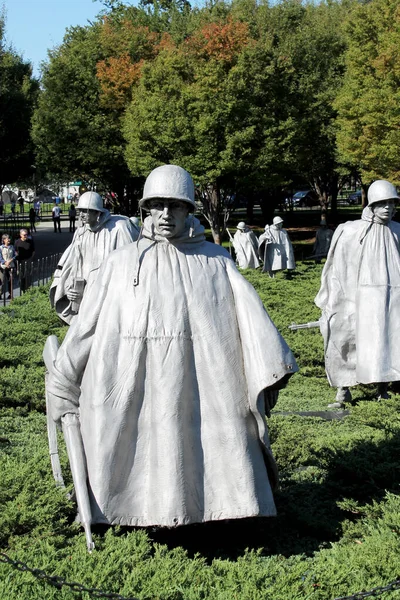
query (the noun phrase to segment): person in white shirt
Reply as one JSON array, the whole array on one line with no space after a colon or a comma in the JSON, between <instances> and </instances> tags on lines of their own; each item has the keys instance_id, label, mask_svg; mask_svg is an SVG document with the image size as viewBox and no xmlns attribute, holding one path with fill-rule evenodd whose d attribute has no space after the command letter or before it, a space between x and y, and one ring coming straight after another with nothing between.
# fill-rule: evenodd
<instances>
[{"instance_id":1,"label":"person in white shirt","mask_svg":"<svg viewBox=\"0 0 400 600\"><path fill-rule=\"evenodd\" d=\"M54 227L54 232L57 233L57 230L60 234L61 232L61 210L59 206L57 205L56 201L54 201L54 205L52 211L52 215Z\"/></svg>"}]
</instances>

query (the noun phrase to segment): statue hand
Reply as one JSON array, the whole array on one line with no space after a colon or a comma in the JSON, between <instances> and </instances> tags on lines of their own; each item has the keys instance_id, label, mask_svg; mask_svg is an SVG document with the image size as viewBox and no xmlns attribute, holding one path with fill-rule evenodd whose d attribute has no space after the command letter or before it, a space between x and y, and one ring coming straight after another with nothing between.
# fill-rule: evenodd
<instances>
[{"instance_id":1,"label":"statue hand","mask_svg":"<svg viewBox=\"0 0 400 600\"><path fill-rule=\"evenodd\" d=\"M271 411L275 406L277 402L279 394L279 390L275 389L265 389L264 392L265 408L266 416L270 418Z\"/></svg>"},{"instance_id":2,"label":"statue hand","mask_svg":"<svg viewBox=\"0 0 400 600\"><path fill-rule=\"evenodd\" d=\"M67 298L72 302L78 302L82 299L83 295L80 291L78 291L73 288L71 288L67 293Z\"/></svg>"}]
</instances>

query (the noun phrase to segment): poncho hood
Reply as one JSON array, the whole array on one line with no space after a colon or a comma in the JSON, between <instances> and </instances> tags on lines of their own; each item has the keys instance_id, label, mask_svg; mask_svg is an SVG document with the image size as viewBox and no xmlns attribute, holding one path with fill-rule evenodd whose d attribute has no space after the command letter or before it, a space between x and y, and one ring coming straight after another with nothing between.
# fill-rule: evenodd
<instances>
[{"instance_id":1,"label":"poncho hood","mask_svg":"<svg viewBox=\"0 0 400 600\"><path fill-rule=\"evenodd\" d=\"M90 231L94 233L95 233L104 227L105 223L111 218L111 214L108 210L104 209L104 211L100 213L100 217L98 222L92 227L89 227L87 223L81 228L79 228L83 230L79 233L82 235L85 231Z\"/></svg>"},{"instance_id":2,"label":"poncho hood","mask_svg":"<svg viewBox=\"0 0 400 600\"><path fill-rule=\"evenodd\" d=\"M181 234L172 238L168 238L156 232L153 222L152 217L148 215L145 219L143 224L142 237L156 242L172 244L172 245L189 244L197 243L205 241L204 227L203 227L198 219L192 216L188 216L185 224L185 228Z\"/></svg>"},{"instance_id":3,"label":"poncho hood","mask_svg":"<svg viewBox=\"0 0 400 600\"><path fill-rule=\"evenodd\" d=\"M370 206L366 206L363 210L362 214L361 219L368 222L381 225L387 225L391 222L389 221L380 219L374 212L371 208Z\"/></svg>"}]
</instances>

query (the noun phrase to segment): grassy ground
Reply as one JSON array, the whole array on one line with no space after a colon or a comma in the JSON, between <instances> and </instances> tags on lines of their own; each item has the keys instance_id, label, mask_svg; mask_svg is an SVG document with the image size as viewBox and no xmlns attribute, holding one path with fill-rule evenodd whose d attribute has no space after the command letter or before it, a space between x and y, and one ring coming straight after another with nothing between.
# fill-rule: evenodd
<instances>
[{"instance_id":1,"label":"grassy ground","mask_svg":"<svg viewBox=\"0 0 400 600\"><path fill-rule=\"evenodd\" d=\"M190 526L173 530L132 530L117 528L95 532L96 551L90 555L86 552L84 536L75 521L75 506L52 481L47 447L41 350L46 336L55 332L61 339L66 332L49 307L45 289L35 289L13 303L0 317L1 396L0 409L0 546L11 556L50 573L92 586L145 600L255 600L330 599L388 583L399 576L400 494L400 396L394 393L389 401L374 401L374 388L361 387L354 389L355 404L342 419L327 420L314 416L300 416L298 412L323 411L335 395L327 383L324 371L322 341L318 330L289 332L289 323L315 320L320 316L312 301L318 289L322 266L306 261L299 263L291 281L282 273L272 280L257 271L243 272L257 290L276 324L295 353L301 370L280 394L278 403L269 422L270 434L281 477L280 489L275 494L278 518ZM59 590L0 563L0 598L10 600L35 600L78 597L64 588ZM66 456L62 450L62 463L70 486ZM393 591L389 598L400 599L400 591Z\"/></svg>"}]
</instances>

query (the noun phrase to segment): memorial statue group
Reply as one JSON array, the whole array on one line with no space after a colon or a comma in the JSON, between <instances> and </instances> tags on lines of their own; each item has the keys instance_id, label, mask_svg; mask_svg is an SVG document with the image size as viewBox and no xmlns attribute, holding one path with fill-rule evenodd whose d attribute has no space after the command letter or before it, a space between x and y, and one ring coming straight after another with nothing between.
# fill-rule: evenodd
<instances>
[{"instance_id":1,"label":"memorial statue group","mask_svg":"<svg viewBox=\"0 0 400 600\"><path fill-rule=\"evenodd\" d=\"M54 430L56 423L64 432L75 488L79 517L86 530L88 549L92 550L91 524L99 523L111 525L172 527L207 521L276 515L273 493L279 476L271 450L266 419L277 402L278 394L298 368L292 352L272 322L254 288L243 278L226 249L205 240L204 228L193 214L196 208L192 176L179 166L165 165L154 169L146 180L140 206L148 214L141 226L122 216L110 216L96 192L85 192L77 205L85 220L61 259L49 294L55 310L70 327L60 348L55 338L49 338L44 351L49 435L54 476L62 483ZM400 379L400 313L397 295L400 291L400 225L391 221L398 195L391 183L377 180L369 189L368 204L360 220L343 224L335 231L322 277L322 286L315 302L323 310L320 325L325 341L325 360L329 382L348 398L350 386L360 383L386 383ZM233 239L239 264L257 267L261 256L266 272L295 268L291 243L278 216L259 239L241 222Z\"/></svg>"},{"instance_id":2,"label":"memorial statue group","mask_svg":"<svg viewBox=\"0 0 400 600\"><path fill-rule=\"evenodd\" d=\"M227 229L236 257L236 262L241 269L257 269L262 262L262 272L267 272L272 279L277 271L288 270L294 270L296 266L294 256L293 247L287 231L283 227L283 219L278 216L273 218L273 224L265 226L265 231L258 239L252 230L243 222L238 223L233 237ZM322 258L326 258L328 253L333 234L332 230L327 227L325 218L323 218L316 233L316 239L313 250L312 258L315 258L316 262L320 263Z\"/></svg>"},{"instance_id":3,"label":"memorial statue group","mask_svg":"<svg viewBox=\"0 0 400 600\"><path fill-rule=\"evenodd\" d=\"M260 266L260 259L263 264L262 271L268 273L270 277L274 277L276 272L282 270L292 270L296 268L293 249L288 233L283 227L283 218L274 216L272 225L265 225L265 231L258 239L252 230L243 222L239 222L237 226L237 230L231 240L236 256L236 261L239 267L243 269L251 268L255 269Z\"/></svg>"}]
</instances>

